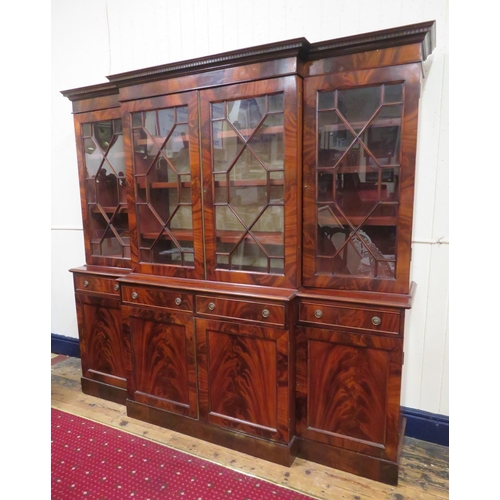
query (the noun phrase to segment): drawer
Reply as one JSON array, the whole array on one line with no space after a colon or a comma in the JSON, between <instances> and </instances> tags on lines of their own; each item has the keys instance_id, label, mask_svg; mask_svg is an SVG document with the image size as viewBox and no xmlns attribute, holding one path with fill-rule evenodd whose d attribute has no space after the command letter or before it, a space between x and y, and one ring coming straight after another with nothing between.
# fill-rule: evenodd
<instances>
[{"instance_id":1,"label":"drawer","mask_svg":"<svg viewBox=\"0 0 500 500\"><path fill-rule=\"evenodd\" d=\"M191 294L172 290L168 290L156 288L150 288L134 286L122 286L122 302L128 305L143 305L160 307L185 312L193 312L193 299Z\"/></svg>"},{"instance_id":2,"label":"drawer","mask_svg":"<svg viewBox=\"0 0 500 500\"><path fill-rule=\"evenodd\" d=\"M284 326L285 322L285 306L272 303L245 300L229 299L210 296L196 296L196 309L197 313L215 318L253 321L273 325Z\"/></svg>"},{"instance_id":3,"label":"drawer","mask_svg":"<svg viewBox=\"0 0 500 500\"><path fill-rule=\"evenodd\" d=\"M110 294L119 296L120 292L120 287L117 281L112 278L106 278L89 275L81 275L75 274L74 279L75 291L82 292L89 292Z\"/></svg>"},{"instance_id":4,"label":"drawer","mask_svg":"<svg viewBox=\"0 0 500 500\"><path fill-rule=\"evenodd\" d=\"M397 311L384 310L376 307L371 308L367 307L349 307L315 302L301 301L299 307L299 322L315 323L319 325L337 326L367 330L383 333L398 334L400 330L400 313Z\"/></svg>"}]
</instances>

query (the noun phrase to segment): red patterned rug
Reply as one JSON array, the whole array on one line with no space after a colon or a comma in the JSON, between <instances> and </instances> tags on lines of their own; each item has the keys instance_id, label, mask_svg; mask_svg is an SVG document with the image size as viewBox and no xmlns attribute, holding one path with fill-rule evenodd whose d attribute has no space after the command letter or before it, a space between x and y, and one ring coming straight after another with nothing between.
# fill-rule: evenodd
<instances>
[{"instance_id":1,"label":"red patterned rug","mask_svg":"<svg viewBox=\"0 0 500 500\"><path fill-rule=\"evenodd\" d=\"M139 500L152 499L219 500L265 500L269 499L294 500L310 500L310 497L254 477L249 476L162 445L68 413L52 409L51 459L52 479L52 499L130 499Z\"/></svg>"}]
</instances>

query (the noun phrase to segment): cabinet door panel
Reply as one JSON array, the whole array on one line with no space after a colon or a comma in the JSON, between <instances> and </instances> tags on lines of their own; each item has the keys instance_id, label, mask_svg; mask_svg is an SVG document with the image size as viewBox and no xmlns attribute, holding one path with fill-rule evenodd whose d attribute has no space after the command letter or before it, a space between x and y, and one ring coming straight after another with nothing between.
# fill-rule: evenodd
<instances>
[{"instance_id":1,"label":"cabinet door panel","mask_svg":"<svg viewBox=\"0 0 500 500\"><path fill-rule=\"evenodd\" d=\"M121 388L126 388L126 377L123 341L121 333L121 323L122 319L119 300L108 299L76 294L76 300L78 321L79 325L80 345L82 368L82 375L87 378Z\"/></svg>"},{"instance_id":2,"label":"cabinet door panel","mask_svg":"<svg viewBox=\"0 0 500 500\"><path fill-rule=\"evenodd\" d=\"M171 412L196 418L197 414L195 361L194 344L194 328L192 316L180 314L159 313L135 308L129 308L130 313L129 318L132 360L132 382L131 393L134 400L149 405Z\"/></svg>"},{"instance_id":3,"label":"cabinet door panel","mask_svg":"<svg viewBox=\"0 0 500 500\"><path fill-rule=\"evenodd\" d=\"M205 90L200 93L203 167L207 278L214 280L278 286L295 286L299 285L298 260L298 242L300 195L299 142L301 137L299 95L301 81L293 76Z\"/></svg>"},{"instance_id":4,"label":"cabinet door panel","mask_svg":"<svg viewBox=\"0 0 500 500\"><path fill-rule=\"evenodd\" d=\"M86 260L88 264L130 268L130 238L127 199L128 188L126 178L124 144L121 115L120 109L107 109L88 113L76 114L74 120L77 145L83 223L84 227Z\"/></svg>"},{"instance_id":5,"label":"cabinet door panel","mask_svg":"<svg viewBox=\"0 0 500 500\"><path fill-rule=\"evenodd\" d=\"M303 283L308 286L340 288L408 293L411 233L420 71L417 64L392 68L348 72L307 78L304 85L304 186L304 213L308 215L304 223Z\"/></svg>"},{"instance_id":6,"label":"cabinet door panel","mask_svg":"<svg viewBox=\"0 0 500 500\"><path fill-rule=\"evenodd\" d=\"M289 411L290 405L288 331L196 319L199 361L200 403L200 417L213 424L254 435L288 443L290 438L289 423Z\"/></svg>"},{"instance_id":7,"label":"cabinet door panel","mask_svg":"<svg viewBox=\"0 0 500 500\"><path fill-rule=\"evenodd\" d=\"M132 242L133 258L137 260L139 272L189 278L204 278L203 253L198 128L198 108L196 91L165 96L124 103L127 118L124 122L124 132L130 143L127 160L130 164L133 201L136 209L131 216L131 225L135 236Z\"/></svg>"},{"instance_id":8,"label":"cabinet door panel","mask_svg":"<svg viewBox=\"0 0 500 500\"><path fill-rule=\"evenodd\" d=\"M398 445L401 365L402 361L402 341L376 336L344 333L314 328L299 328L299 339L297 348L298 416L297 432L301 437L390 460L396 459Z\"/></svg>"}]
</instances>

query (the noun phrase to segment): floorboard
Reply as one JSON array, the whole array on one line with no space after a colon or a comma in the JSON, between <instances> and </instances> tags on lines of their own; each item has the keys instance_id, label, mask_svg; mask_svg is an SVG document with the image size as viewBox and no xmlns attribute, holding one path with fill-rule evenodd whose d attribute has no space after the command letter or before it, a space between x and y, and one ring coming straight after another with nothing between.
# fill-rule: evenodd
<instances>
[{"instance_id":1,"label":"floorboard","mask_svg":"<svg viewBox=\"0 0 500 500\"><path fill-rule=\"evenodd\" d=\"M405 438L401 458L401 465L398 486L391 486L376 482L301 459L296 459L290 468L274 464L128 417L124 406L83 394L80 385L81 370L80 359L71 357L52 355L52 396L51 401L52 407L128 432L250 475L305 493L318 499L327 500L339 499L352 500L382 499L387 500L440 500L449 498L449 448L411 438Z\"/></svg>"}]
</instances>

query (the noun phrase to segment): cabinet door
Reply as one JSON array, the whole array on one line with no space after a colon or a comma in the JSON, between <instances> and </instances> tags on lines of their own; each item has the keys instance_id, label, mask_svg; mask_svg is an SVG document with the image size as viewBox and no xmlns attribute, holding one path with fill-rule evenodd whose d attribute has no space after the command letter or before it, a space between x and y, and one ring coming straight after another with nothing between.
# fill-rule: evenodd
<instances>
[{"instance_id":1,"label":"cabinet door","mask_svg":"<svg viewBox=\"0 0 500 500\"><path fill-rule=\"evenodd\" d=\"M80 342L80 346L84 391L93 395L118 402L124 403L126 395L126 374L124 352L124 346L121 331L122 321L119 297L115 299L104 298L81 294L76 294L76 303ZM114 391L107 386L115 387L119 391Z\"/></svg>"},{"instance_id":2,"label":"cabinet door","mask_svg":"<svg viewBox=\"0 0 500 500\"><path fill-rule=\"evenodd\" d=\"M304 112L304 228L303 280L305 285L327 287L408 293L414 176L419 88L419 65L409 65L391 68L341 73L306 78L304 86L305 105Z\"/></svg>"},{"instance_id":3,"label":"cabinet door","mask_svg":"<svg viewBox=\"0 0 500 500\"><path fill-rule=\"evenodd\" d=\"M125 116L124 125L126 135L131 141L128 158L131 163L129 171L133 173L130 183L134 186L132 201L135 205L135 211L131 216L133 258L139 272L189 278L204 278L199 158L197 95L194 91L177 95L172 95L124 103Z\"/></svg>"},{"instance_id":4,"label":"cabinet door","mask_svg":"<svg viewBox=\"0 0 500 500\"><path fill-rule=\"evenodd\" d=\"M124 307L124 315L127 319L131 350L131 375L129 397L134 401L181 415L197 418L196 378L195 363L194 321L191 314L171 313L139 308Z\"/></svg>"},{"instance_id":5,"label":"cabinet door","mask_svg":"<svg viewBox=\"0 0 500 500\"><path fill-rule=\"evenodd\" d=\"M127 184L125 171L124 142L121 116L119 108L74 115L79 169L83 223L84 228L86 260L88 264L118 267L130 267L130 239L127 200Z\"/></svg>"},{"instance_id":6,"label":"cabinet door","mask_svg":"<svg viewBox=\"0 0 500 500\"><path fill-rule=\"evenodd\" d=\"M291 438L290 425L291 391L290 386L292 378L289 357L289 332L285 330L200 319L196 319L199 380L200 418L212 424L255 436L282 442L288 444Z\"/></svg>"},{"instance_id":7,"label":"cabinet door","mask_svg":"<svg viewBox=\"0 0 500 500\"><path fill-rule=\"evenodd\" d=\"M311 327L299 327L298 331L297 358L297 434L306 439L393 461L397 460L400 418L400 392L402 357L402 341L373 335L343 332Z\"/></svg>"},{"instance_id":8,"label":"cabinet door","mask_svg":"<svg viewBox=\"0 0 500 500\"><path fill-rule=\"evenodd\" d=\"M294 76L204 90L200 94L202 125L202 145L204 185L204 208L207 278L213 280L277 286L297 286L299 281L298 272L299 250L299 216L300 198L298 190L300 179L300 111L298 97L301 81Z\"/></svg>"}]
</instances>

